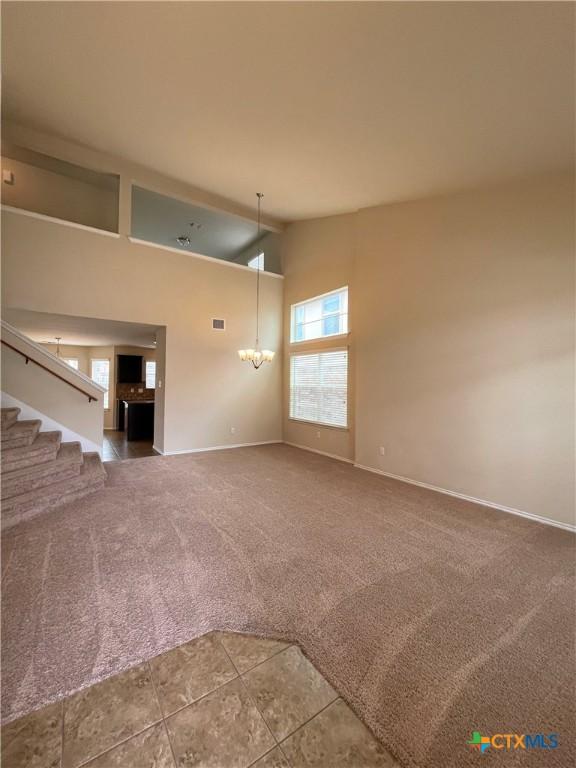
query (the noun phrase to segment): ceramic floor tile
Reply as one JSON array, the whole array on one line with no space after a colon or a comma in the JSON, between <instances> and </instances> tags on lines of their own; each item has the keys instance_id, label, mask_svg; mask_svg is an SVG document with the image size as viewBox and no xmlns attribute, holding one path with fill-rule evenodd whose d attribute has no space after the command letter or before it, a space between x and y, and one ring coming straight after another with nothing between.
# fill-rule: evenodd
<instances>
[{"instance_id":1,"label":"ceramic floor tile","mask_svg":"<svg viewBox=\"0 0 576 768\"><path fill-rule=\"evenodd\" d=\"M130 739L86 764L84 768L175 768L172 752L163 722L153 726L142 733Z\"/></svg>"},{"instance_id":2,"label":"ceramic floor tile","mask_svg":"<svg viewBox=\"0 0 576 768\"><path fill-rule=\"evenodd\" d=\"M340 698L286 739L281 745L293 768L376 768L395 768L397 764L384 748L375 739L366 727Z\"/></svg>"},{"instance_id":3,"label":"ceramic floor tile","mask_svg":"<svg viewBox=\"0 0 576 768\"><path fill-rule=\"evenodd\" d=\"M203 636L151 660L151 666L153 677L164 714L167 715L190 703L236 677L237 673L215 634Z\"/></svg>"},{"instance_id":4,"label":"ceramic floor tile","mask_svg":"<svg viewBox=\"0 0 576 768\"><path fill-rule=\"evenodd\" d=\"M288 647L289 643L248 635L233 633L219 632L219 638L234 664L237 670L242 673L266 660L280 651Z\"/></svg>"},{"instance_id":5,"label":"ceramic floor tile","mask_svg":"<svg viewBox=\"0 0 576 768\"><path fill-rule=\"evenodd\" d=\"M64 707L64 740L62 768L73 768L109 749L121 741L143 730L161 718L161 714L152 682L148 664L142 664L126 672L108 679L76 694L66 701Z\"/></svg>"},{"instance_id":6,"label":"ceramic floor tile","mask_svg":"<svg viewBox=\"0 0 576 768\"><path fill-rule=\"evenodd\" d=\"M1 755L0 764L5 768L59 768L60 764L62 720L62 702L57 702L1 727Z\"/></svg>"},{"instance_id":7,"label":"ceramic floor tile","mask_svg":"<svg viewBox=\"0 0 576 768\"><path fill-rule=\"evenodd\" d=\"M274 740L252 701L241 679L237 678L168 718L166 721L178 768L246 768L275 746Z\"/></svg>"},{"instance_id":8,"label":"ceramic floor tile","mask_svg":"<svg viewBox=\"0 0 576 768\"><path fill-rule=\"evenodd\" d=\"M337 698L337 694L328 683L296 647L292 646L246 673L243 677L259 709L278 741L283 739Z\"/></svg>"},{"instance_id":9,"label":"ceramic floor tile","mask_svg":"<svg viewBox=\"0 0 576 768\"><path fill-rule=\"evenodd\" d=\"M103 455L102 457L104 461L148 457L157 455L152 448L153 442L149 440L135 441L127 441L125 432L107 430L104 434L103 443Z\"/></svg>"},{"instance_id":10,"label":"ceramic floor tile","mask_svg":"<svg viewBox=\"0 0 576 768\"><path fill-rule=\"evenodd\" d=\"M280 748L277 747L253 764L250 768L291 768Z\"/></svg>"}]
</instances>

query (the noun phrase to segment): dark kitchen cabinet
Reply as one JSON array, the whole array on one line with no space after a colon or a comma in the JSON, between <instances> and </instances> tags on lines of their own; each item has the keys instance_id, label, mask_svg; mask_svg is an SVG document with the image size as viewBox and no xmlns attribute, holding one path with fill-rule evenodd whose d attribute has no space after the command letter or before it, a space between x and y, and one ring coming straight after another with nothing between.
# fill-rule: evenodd
<instances>
[{"instance_id":1,"label":"dark kitchen cabinet","mask_svg":"<svg viewBox=\"0 0 576 768\"><path fill-rule=\"evenodd\" d=\"M117 362L117 382L121 383L134 384L144 382L143 369L143 356L139 355L118 355Z\"/></svg>"},{"instance_id":2,"label":"dark kitchen cabinet","mask_svg":"<svg viewBox=\"0 0 576 768\"><path fill-rule=\"evenodd\" d=\"M126 409L127 407L125 401L121 400L117 400L117 427L118 431L124 431L126 422Z\"/></svg>"},{"instance_id":3,"label":"dark kitchen cabinet","mask_svg":"<svg viewBox=\"0 0 576 768\"><path fill-rule=\"evenodd\" d=\"M118 430L126 432L126 437L127 441L147 440L152 440L154 436L154 401L118 401Z\"/></svg>"}]
</instances>

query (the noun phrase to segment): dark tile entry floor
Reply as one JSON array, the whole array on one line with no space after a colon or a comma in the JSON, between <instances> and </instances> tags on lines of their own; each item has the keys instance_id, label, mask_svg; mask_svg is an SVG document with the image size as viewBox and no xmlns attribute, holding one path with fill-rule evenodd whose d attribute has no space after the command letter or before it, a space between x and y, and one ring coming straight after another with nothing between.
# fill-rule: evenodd
<instances>
[{"instance_id":1,"label":"dark tile entry floor","mask_svg":"<svg viewBox=\"0 0 576 768\"><path fill-rule=\"evenodd\" d=\"M227 632L213 632L203 636L6 725L2 729L1 765L11 768L236 768L398 768L397 764L296 645L274 640Z\"/></svg>"},{"instance_id":2,"label":"dark tile entry floor","mask_svg":"<svg viewBox=\"0 0 576 768\"><path fill-rule=\"evenodd\" d=\"M109 461L147 457L158 455L153 449L153 440L127 441L125 431L107 430L104 433L102 459L104 462Z\"/></svg>"}]
</instances>

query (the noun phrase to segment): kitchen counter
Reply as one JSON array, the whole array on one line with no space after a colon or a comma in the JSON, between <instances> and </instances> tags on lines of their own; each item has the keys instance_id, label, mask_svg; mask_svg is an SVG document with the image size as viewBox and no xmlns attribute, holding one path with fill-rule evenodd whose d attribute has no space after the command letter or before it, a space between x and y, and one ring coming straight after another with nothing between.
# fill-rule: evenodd
<instances>
[{"instance_id":1,"label":"kitchen counter","mask_svg":"<svg viewBox=\"0 0 576 768\"><path fill-rule=\"evenodd\" d=\"M154 438L154 400L127 400L123 399L118 401L118 429L126 432L126 441L145 440L149 440Z\"/></svg>"}]
</instances>

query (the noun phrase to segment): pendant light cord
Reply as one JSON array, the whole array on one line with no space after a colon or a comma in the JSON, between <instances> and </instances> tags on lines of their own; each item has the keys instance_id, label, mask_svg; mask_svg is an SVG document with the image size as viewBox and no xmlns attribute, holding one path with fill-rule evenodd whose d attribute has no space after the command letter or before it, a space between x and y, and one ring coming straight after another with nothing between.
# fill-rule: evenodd
<instances>
[{"instance_id":1,"label":"pendant light cord","mask_svg":"<svg viewBox=\"0 0 576 768\"><path fill-rule=\"evenodd\" d=\"M260 246L261 214L261 200L263 196L263 193L257 193L258 203L257 232L257 291L256 326L256 349L259 349L259 303L260 281Z\"/></svg>"}]
</instances>

